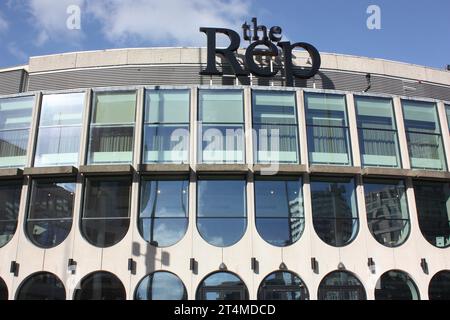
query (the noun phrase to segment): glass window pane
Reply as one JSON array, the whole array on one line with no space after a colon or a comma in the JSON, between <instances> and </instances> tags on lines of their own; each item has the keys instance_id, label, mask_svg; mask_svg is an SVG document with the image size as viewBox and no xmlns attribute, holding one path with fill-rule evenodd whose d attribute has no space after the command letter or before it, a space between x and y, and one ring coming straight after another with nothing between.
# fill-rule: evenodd
<instances>
[{"instance_id":1,"label":"glass window pane","mask_svg":"<svg viewBox=\"0 0 450 320\"><path fill-rule=\"evenodd\" d=\"M77 165L80 146L81 131L81 127L76 126L72 127L59 127L39 128L38 139L36 150L35 166L39 167L42 166L65 165Z\"/></svg>"},{"instance_id":2,"label":"glass window pane","mask_svg":"<svg viewBox=\"0 0 450 320\"><path fill-rule=\"evenodd\" d=\"M198 202L197 206L198 208L197 217L237 218L246 218L246 205L245 180L200 180L197 184L198 188L197 193Z\"/></svg>"},{"instance_id":3,"label":"glass window pane","mask_svg":"<svg viewBox=\"0 0 450 320\"><path fill-rule=\"evenodd\" d=\"M264 279L260 285L258 292L258 300L309 300L309 295L308 290L306 286L300 278L291 272L287 272L277 271L269 275Z\"/></svg>"},{"instance_id":4,"label":"glass window pane","mask_svg":"<svg viewBox=\"0 0 450 320\"><path fill-rule=\"evenodd\" d=\"M21 167L25 166L26 162L27 148L29 136L29 128L24 130L16 130L0 131L0 167Z\"/></svg>"},{"instance_id":5,"label":"glass window pane","mask_svg":"<svg viewBox=\"0 0 450 320\"><path fill-rule=\"evenodd\" d=\"M375 290L375 300L420 300L419 292L414 282L405 272L392 270L384 273L378 281Z\"/></svg>"},{"instance_id":6,"label":"glass window pane","mask_svg":"<svg viewBox=\"0 0 450 320\"><path fill-rule=\"evenodd\" d=\"M395 118L393 109L392 100L390 99L374 97L370 97L354 96L357 115L358 128L384 129L390 129L395 130L396 128Z\"/></svg>"},{"instance_id":7,"label":"glass window pane","mask_svg":"<svg viewBox=\"0 0 450 320\"><path fill-rule=\"evenodd\" d=\"M8 289L6 284L2 278L0 278L0 301L3 301L8 300L9 293L8 295Z\"/></svg>"},{"instance_id":8,"label":"glass window pane","mask_svg":"<svg viewBox=\"0 0 450 320\"><path fill-rule=\"evenodd\" d=\"M188 188L189 184L187 180L177 181L178 180L168 181L157 180L157 181L143 180L141 186L141 198L140 213L138 225L141 236L147 241L156 246L163 247L171 246L181 240L186 231L188 223Z\"/></svg>"},{"instance_id":9,"label":"glass window pane","mask_svg":"<svg viewBox=\"0 0 450 320\"><path fill-rule=\"evenodd\" d=\"M402 100L403 109L404 115L405 129L408 131L414 131L428 133L433 133L440 134L440 129L436 106L434 103L423 102L407 100Z\"/></svg>"},{"instance_id":10,"label":"glass window pane","mask_svg":"<svg viewBox=\"0 0 450 320\"><path fill-rule=\"evenodd\" d=\"M305 97L306 117L307 125L332 126L347 126L346 103L345 96L325 94L305 93Z\"/></svg>"},{"instance_id":11,"label":"glass window pane","mask_svg":"<svg viewBox=\"0 0 450 320\"><path fill-rule=\"evenodd\" d=\"M6 99L0 99L0 130L21 129L26 129L30 128L31 124L32 112L34 105L34 96L30 96L26 97L22 97Z\"/></svg>"},{"instance_id":12,"label":"glass window pane","mask_svg":"<svg viewBox=\"0 0 450 320\"><path fill-rule=\"evenodd\" d=\"M93 164L100 163L132 163L133 157L134 127L123 126L119 127L92 127L91 130L89 152L89 163Z\"/></svg>"},{"instance_id":13,"label":"glass window pane","mask_svg":"<svg viewBox=\"0 0 450 320\"><path fill-rule=\"evenodd\" d=\"M76 183L70 180L46 181L48 180L33 180L31 193L30 204L26 225L27 235L32 242L39 247L44 248L52 248L62 243L66 238L70 232L72 225L73 209L73 205Z\"/></svg>"},{"instance_id":14,"label":"glass window pane","mask_svg":"<svg viewBox=\"0 0 450 320\"><path fill-rule=\"evenodd\" d=\"M319 286L318 295L318 300L366 300L366 295L364 287L360 281L352 274L346 271L335 271L324 277Z\"/></svg>"},{"instance_id":15,"label":"glass window pane","mask_svg":"<svg viewBox=\"0 0 450 320\"><path fill-rule=\"evenodd\" d=\"M144 146L143 155L145 163L189 163L189 124L183 126L177 125L148 125L144 127Z\"/></svg>"},{"instance_id":16,"label":"glass window pane","mask_svg":"<svg viewBox=\"0 0 450 320\"><path fill-rule=\"evenodd\" d=\"M409 236L410 226L406 195L406 189L403 181L387 180L377 180L365 179L364 186L366 209L368 223L371 233L378 242L388 247L395 247L404 243Z\"/></svg>"},{"instance_id":17,"label":"glass window pane","mask_svg":"<svg viewBox=\"0 0 450 320\"><path fill-rule=\"evenodd\" d=\"M66 300L66 294L64 286L60 279L54 275L50 273L43 272L31 276L22 283L19 288L16 296L16 300Z\"/></svg>"},{"instance_id":18,"label":"glass window pane","mask_svg":"<svg viewBox=\"0 0 450 320\"><path fill-rule=\"evenodd\" d=\"M227 272L217 272L205 278L200 284L197 290L196 299L199 300L248 300L248 291L246 286L242 280L234 274Z\"/></svg>"},{"instance_id":19,"label":"glass window pane","mask_svg":"<svg viewBox=\"0 0 450 320\"><path fill-rule=\"evenodd\" d=\"M92 244L99 247L109 247L119 242L126 234L129 227L130 199L131 179L127 177L122 178L87 178L86 181L82 222L82 232L86 239Z\"/></svg>"},{"instance_id":20,"label":"glass window pane","mask_svg":"<svg viewBox=\"0 0 450 320\"><path fill-rule=\"evenodd\" d=\"M244 125L228 125L218 124L216 125L201 125L199 135L202 139L202 148L199 152L199 162L206 163L244 163L244 143L245 145L244 136Z\"/></svg>"},{"instance_id":21,"label":"glass window pane","mask_svg":"<svg viewBox=\"0 0 450 320\"><path fill-rule=\"evenodd\" d=\"M102 272L96 272L89 275L82 279L79 289L76 289L74 295L74 300L126 300L126 292L124 287L121 281L114 275L108 272L100 271Z\"/></svg>"},{"instance_id":22,"label":"glass window pane","mask_svg":"<svg viewBox=\"0 0 450 320\"><path fill-rule=\"evenodd\" d=\"M354 179L350 178L325 178L313 177L311 180L311 195L313 219L314 227L318 236L327 244L338 247L344 246L350 243L356 236L359 228Z\"/></svg>"},{"instance_id":23,"label":"glass window pane","mask_svg":"<svg viewBox=\"0 0 450 320\"><path fill-rule=\"evenodd\" d=\"M431 182L419 181L413 181L417 211L421 232L428 242L437 247L442 248L446 248L450 246L450 183Z\"/></svg>"},{"instance_id":24,"label":"glass window pane","mask_svg":"<svg viewBox=\"0 0 450 320\"><path fill-rule=\"evenodd\" d=\"M450 271L446 270L437 273L431 280L429 286L429 300L450 300Z\"/></svg>"},{"instance_id":25,"label":"glass window pane","mask_svg":"<svg viewBox=\"0 0 450 320\"><path fill-rule=\"evenodd\" d=\"M187 300L187 293L184 285L182 281L174 274L168 272L164 272L160 271L145 277L139 284L136 290L135 296L135 300Z\"/></svg>"},{"instance_id":26,"label":"glass window pane","mask_svg":"<svg viewBox=\"0 0 450 320\"><path fill-rule=\"evenodd\" d=\"M449 132L450 130L450 105L446 105L447 121Z\"/></svg>"},{"instance_id":27,"label":"glass window pane","mask_svg":"<svg viewBox=\"0 0 450 320\"><path fill-rule=\"evenodd\" d=\"M257 91L253 91L253 106L252 110L253 114L253 123L262 124L297 124L296 105L294 92L279 92Z\"/></svg>"},{"instance_id":28,"label":"glass window pane","mask_svg":"<svg viewBox=\"0 0 450 320\"><path fill-rule=\"evenodd\" d=\"M85 93L73 93L71 94L64 94L44 95L42 99L42 103L40 117L40 126L51 126L74 125L81 125L83 116L83 110Z\"/></svg>"},{"instance_id":29,"label":"glass window pane","mask_svg":"<svg viewBox=\"0 0 450 320\"><path fill-rule=\"evenodd\" d=\"M22 185L21 181L4 181L0 183L0 248L8 244L14 235L17 228L17 222L20 203L20 199L21 195Z\"/></svg>"},{"instance_id":30,"label":"glass window pane","mask_svg":"<svg viewBox=\"0 0 450 320\"><path fill-rule=\"evenodd\" d=\"M92 120L92 123L97 124L116 124L135 123L136 96L136 92L107 92L105 93L96 93L94 100L94 108Z\"/></svg>"},{"instance_id":31,"label":"glass window pane","mask_svg":"<svg viewBox=\"0 0 450 320\"><path fill-rule=\"evenodd\" d=\"M288 246L294 243L300 239L304 229L304 218L256 218L256 227L259 234L264 240L271 244L275 246L281 247Z\"/></svg>"},{"instance_id":32,"label":"glass window pane","mask_svg":"<svg viewBox=\"0 0 450 320\"><path fill-rule=\"evenodd\" d=\"M205 123L244 123L243 106L243 94L241 90L199 90L199 120Z\"/></svg>"},{"instance_id":33,"label":"glass window pane","mask_svg":"<svg viewBox=\"0 0 450 320\"><path fill-rule=\"evenodd\" d=\"M147 123L189 123L189 115L190 95L188 90L146 90L146 98L145 121Z\"/></svg>"}]
</instances>

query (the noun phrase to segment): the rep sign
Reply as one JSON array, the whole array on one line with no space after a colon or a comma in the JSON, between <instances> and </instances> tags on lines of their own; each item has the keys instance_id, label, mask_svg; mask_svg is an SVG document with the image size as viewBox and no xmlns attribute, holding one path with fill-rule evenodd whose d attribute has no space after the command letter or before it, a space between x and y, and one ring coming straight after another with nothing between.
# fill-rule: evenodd
<instances>
[{"instance_id":1,"label":"the rep sign","mask_svg":"<svg viewBox=\"0 0 450 320\"><path fill-rule=\"evenodd\" d=\"M291 43L286 41L282 41L282 28L275 26L269 29L263 25L258 25L256 17L252 21L253 27L245 22L243 25L243 36L245 41L252 41L245 53L245 67L238 62L236 55L241 43L241 39L238 33L230 29L203 27L199 30L207 35L207 64L206 69L199 73L202 75L223 75L216 67L216 55L220 55L229 62L236 76L247 76L251 73L257 76L264 77L273 77L278 73L278 69L259 65L254 60L254 55L275 56L282 55L287 86L293 86L294 78L307 79L312 77L319 71L321 64L321 58L319 52L313 45L303 42ZM308 69L293 68L292 51L296 48L302 48L308 52L311 58L312 67ZM230 39L230 45L226 48L217 48L216 39L217 34L224 34ZM265 48L261 51L261 47Z\"/></svg>"}]
</instances>

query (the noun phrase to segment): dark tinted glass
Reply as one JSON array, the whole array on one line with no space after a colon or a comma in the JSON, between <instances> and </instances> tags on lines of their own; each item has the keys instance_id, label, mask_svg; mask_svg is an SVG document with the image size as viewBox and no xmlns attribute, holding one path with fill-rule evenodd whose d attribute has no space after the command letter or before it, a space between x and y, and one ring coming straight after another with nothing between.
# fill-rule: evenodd
<instances>
[{"instance_id":1,"label":"dark tinted glass","mask_svg":"<svg viewBox=\"0 0 450 320\"><path fill-rule=\"evenodd\" d=\"M308 300L309 298L308 289L300 278L291 272L287 272L277 271L267 276L262 282L259 288L258 293L258 300Z\"/></svg>"},{"instance_id":2,"label":"dark tinted glass","mask_svg":"<svg viewBox=\"0 0 450 320\"><path fill-rule=\"evenodd\" d=\"M318 300L366 300L366 294L363 286L361 282L352 274L348 272L344 271L334 271L326 276L321 282L319 286L318 295Z\"/></svg>"},{"instance_id":3,"label":"dark tinted glass","mask_svg":"<svg viewBox=\"0 0 450 320\"><path fill-rule=\"evenodd\" d=\"M248 300L248 292L247 288L241 279L235 275L228 272L218 272L209 276L202 281L199 286L197 290L197 300Z\"/></svg>"},{"instance_id":4,"label":"dark tinted glass","mask_svg":"<svg viewBox=\"0 0 450 320\"><path fill-rule=\"evenodd\" d=\"M28 277L20 286L16 298L18 300L66 300L66 294L64 286L60 279L54 275L49 273L39 273Z\"/></svg>"},{"instance_id":5,"label":"dark tinted glass","mask_svg":"<svg viewBox=\"0 0 450 320\"><path fill-rule=\"evenodd\" d=\"M87 276L81 281L80 288L76 290L74 296L74 300L126 300L126 292L124 287L121 281L114 275L108 272L96 272Z\"/></svg>"},{"instance_id":6,"label":"dark tinted glass","mask_svg":"<svg viewBox=\"0 0 450 320\"><path fill-rule=\"evenodd\" d=\"M398 271L392 270L394 271L389 271L383 274L377 283L375 291L375 300L419 300L420 298L418 290L415 284L411 278L404 272Z\"/></svg>"},{"instance_id":7,"label":"dark tinted glass","mask_svg":"<svg viewBox=\"0 0 450 320\"><path fill-rule=\"evenodd\" d=\"M0 278L0 301L8 300L8 289L6 284L3 279Z\"/></svg>"},{"instance_id":8,"label":"dark tinted glass","mask_svg":"<svg viewBox=\"0 0 450 320\"><path fill-rule=\"evenodd\" d=\"M152 274L145 277L139 284L136 290L135 297L136 300L187 300L187 293L183 283L177 276L171 273L167 272L156 272Z\"/></svg>"},{"instance_id":9,"label":"dark tinted glass","mask_svg":"<svg viewBox=\"0 0 450 320\"><path fill-rule=\"evenodd\" d=\"M434 275L430 282L429 287L429 300L450 300L450 271L442 271Z\"/></svg>"},{"instance_id":10,"label":"dark tinted glass","mask_svg":"<svg viewBox=\"0 0 450 320\"><path fill-rule=\"evenodd\" d=\"M17 220L20 203L20 200L22 185L21 181L7 181L3 182L0 182L0 247L5 246L11 240L14 235L17 228Z\"/></svg>"}]
</instances>

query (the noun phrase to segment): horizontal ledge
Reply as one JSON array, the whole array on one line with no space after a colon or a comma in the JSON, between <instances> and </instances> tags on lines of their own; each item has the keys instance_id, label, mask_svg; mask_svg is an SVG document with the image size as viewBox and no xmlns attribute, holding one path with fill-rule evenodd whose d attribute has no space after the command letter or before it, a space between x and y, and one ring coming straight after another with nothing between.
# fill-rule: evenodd
<instances>
[{"instance_id":1,"label":"horizontal ledge","mask_svg":"<svg viewBox=\"0 0 450 320\"><path fill-rule=\"evenodd\" d=\"M142 164L138 166L138 171L142 173L146 173L167 174L172 174L189 173L190 171L190 165L188 164Z\"/></svg>"},{"instance_id":2,"label":"horizontal ledge","mask_svg":"<svg viewBox=\"0 0 450 320\"><path fill-rule=\"evenodd\" d=\"M339 166L327 165L312 165L309 170L311 174L326 174L347 175L356 175L361 174L361 168L359 167Z\"/></svg>"},{"instance_id":3,"label":"horizontal ledge","mask_svg":"<svg viewBox=\"0 0 450 320\"><path fill-rule=\"evenodd\" d=\"M57 166L53 167L31 167L25 168L23 173L24 175L33 176L43 176L64 175L73 175L77 174L78 171L76 167L72 166L61 166L55 167Z\"/></svg>"},{"instance_id":4,"label":"horizontal ledge","mask_svg":"<svg viewBox=\"0 0 450 320\"><path fill-rule=\"evenodd\" d=\"M421 178L441 180L446 180L450 179L450 172L444 171L421 170L420 170L412 170L412 175L410 175L414 178Z\"/></svg>"},{"instance_id":5,"label":"horizontal ledge","mask_svg":"<svg viewBox=\"0 0 450 320\"><path fill-rule=\"evenodd\" d=\"M298 165L278 164L270 164L272 165L266 164L258 164L253 166L253 171L257 174L283 175L284 174L299 174L306 173L307 171L306 165L296 164Z\"/></svg>"},{"instance_id":6,"label":"horizontal ledge","mask_svg":"<svg viewBox=\"0 0 450 320\"><path fill-rule=\"evenodd\" d=\"M201 173L248 173L250 167L246 164L198 164L196 167L196 172Z\"/></svg>"},{"instance_id":7,"label":"horizontal ledge","mask_svg":"<svg viewBox=\"0 0 450 320\"><path fill-rule=\"evenodd\" d=\"M83 174L101 175L106 174L128 174L133 173L134 170L132 165L87 165L83 166L80 166L79 172Z\"/></svg>"},{"instance_id":8,"label":"horizontal ledge","mask_svg":"<svg viewBox=\"0 0 450 320\"><path fill-rule=\"evenodd\" d=\"M399 177L410 177L413 175L413 171L408 169L391 168L371 167L367 167L362 170L362 174L365 176L378 176Z\"/></svg>"},{"instance_id":9,"label":"horizontal ledge","mask_svg":"<svg viewBox=\"0 0 450 320\"><path fill-rule=\"evenodd\" d=\"M3 169L0 169L0 179L6 179L22 177L23 175L23 170L18 168L7 168Z\"/></svg>"}]
</instances>

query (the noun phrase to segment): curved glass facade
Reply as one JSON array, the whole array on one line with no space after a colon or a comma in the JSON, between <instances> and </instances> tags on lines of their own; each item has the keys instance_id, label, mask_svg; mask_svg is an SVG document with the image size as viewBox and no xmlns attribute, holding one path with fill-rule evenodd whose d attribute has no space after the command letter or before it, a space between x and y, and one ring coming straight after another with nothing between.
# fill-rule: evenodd
<instances>
[{"instance_id":1,"label":"curved glass facade","mask_svg":"<svg viewBox=\"0 0 450 320\"><path fill-rule=\"evenodd\" d=\"M281 271L277 271L268 275L262 282L259 287L258 292L258 300L309 300L309 295L308 290L306 286L303 282L300 277L291 272Z\"/></svg>"},{"instance_id":2,"label":"curved glass facade","mask_svg":"<svg viewBox=\"0 0 450 320\"><path fill-rule=\"evenodd\" d=\"M16 300L66 300L66 293L64 285L58 277L50 273L44 272L34 274L29 277L23 281L18 290L16 296Z\"/></svg>"},{"instance_id":3,"label":"curved glass facade","mask_svg":"<svg viewBox=\"0 0 450 320\"><path fill-rule=\"evenodd\" d=\"M126 300L126 292L124 287L122 283L114 274L108 272L101 271L90 274L83 278L80 283L74 294L74 300Z\"/></svg>"},{"instance_id":4,"label":"curved glass facade","mask_svg":"<svg viewBox=\"0 0 450 320\"><path fill-rule=\"evenodd\" d=\"M397 270L392 270L383 274L378 281L376 286L375 293L375 300L420 300L419 292L415 283L407 273Z\"/></svg>"},{"instance_id":5,"label":"curved glass facade","mask_svg":"<svg viewBox=\"0 0 450 320\"><path fill-rule=\"evenodd\" d=\"M349 272L345 271L334 271L324 277L319 286L318 295L318 300L366 300L366 295L364 287L360 280L353 274Z\"/></svg>"},{"instance_id":6,"label":"curved glass facade","mask_svg":"<svg viewBox=\"0 0 450 320\"><path fill-rule=\"evenodd\" d=\"M137 288L135 294L135 300L187 300L187 294L186 289L184 285L180 279L175 274L167 272L162 271L158 271L151 274L142 279Z\"/></svg>"},{"instance_id":7,"label":"curved glass facade","mask_svg":"<svg viewBox=\"0 0 450 320\"><path fill-rule=\"evenodd\" d=\"M246 286L244 282L237 276L229 272L216 272L206 277L200 284L197 289L196 300L248 300L248 291Z\"/></svg>"},{"instance_id":8,"label":"curved glass facade","mask_svg":"<svg viewBox=\"0 0 450 320\"><path fill-rule=\"evenodd\" d=\"M445 270L439 272L433 276L430 282L428 289L429 300L450 300L450 270Z\"/></svg>"}]
</instances>

